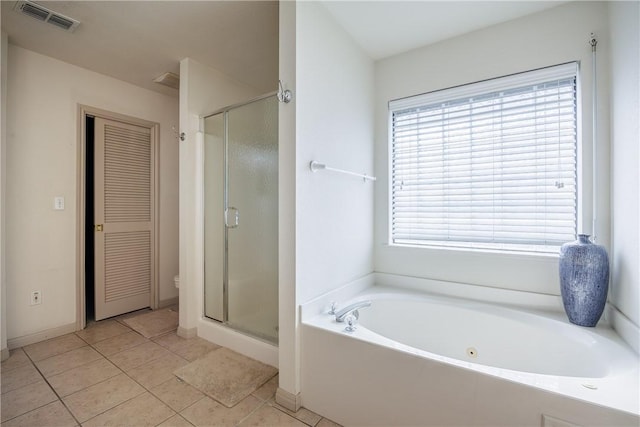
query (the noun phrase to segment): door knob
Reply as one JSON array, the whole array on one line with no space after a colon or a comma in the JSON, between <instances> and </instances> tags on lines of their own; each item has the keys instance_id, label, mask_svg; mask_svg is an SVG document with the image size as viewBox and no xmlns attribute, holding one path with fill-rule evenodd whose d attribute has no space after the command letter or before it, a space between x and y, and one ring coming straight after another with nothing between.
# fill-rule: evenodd
<instances>
[{"instance_id":1,"label":"door knob","mask_svg":"<svg viewBox=\"0 0 640 427\"><path fill-rule=\"evenodd\" d=\"M102 232L103 230L103 224L96 224L95 227L95 231L98 232Z\"/></svg>"}]
</instances>

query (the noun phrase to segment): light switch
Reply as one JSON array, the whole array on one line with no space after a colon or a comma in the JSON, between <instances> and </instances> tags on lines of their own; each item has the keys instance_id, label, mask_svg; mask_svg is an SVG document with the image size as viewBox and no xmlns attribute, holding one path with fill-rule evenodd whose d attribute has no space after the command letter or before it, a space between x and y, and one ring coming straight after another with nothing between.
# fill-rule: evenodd
<instances>
[{"instance_id":1,"label":"light switch","mask_svg":"<svg viewBox=\"0 0 640 427\"><path fill-rule=\"evenodd\" d=\"M56 196L54 199L54 210L64 210L65 208L65 201L64 197L60 196Z\"/></svg>"}]
</instances>

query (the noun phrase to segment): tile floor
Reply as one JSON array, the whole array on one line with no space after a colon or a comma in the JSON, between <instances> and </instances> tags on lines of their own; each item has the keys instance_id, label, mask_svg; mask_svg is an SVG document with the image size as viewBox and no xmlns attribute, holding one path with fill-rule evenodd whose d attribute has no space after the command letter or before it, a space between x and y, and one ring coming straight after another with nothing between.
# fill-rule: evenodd
<instances>
[{"instance_id":1,"label":"tile floor","mask_svg":"<svg viewBox=\"0 0 640 427\"><path fill-rule=\"evenodd\" d=\"M183 339L172 332L150 339L145 338L122 323L124 317L91 324L85 330L13 350L9 359L1 364L1 426L164 426L288 426L337 427L335 423L303 408L294 414L273 401L278 382L276 376L232 408L227 408L175 377L173 371L220 347L200 338Z\"/></svg>"}]
</instances>

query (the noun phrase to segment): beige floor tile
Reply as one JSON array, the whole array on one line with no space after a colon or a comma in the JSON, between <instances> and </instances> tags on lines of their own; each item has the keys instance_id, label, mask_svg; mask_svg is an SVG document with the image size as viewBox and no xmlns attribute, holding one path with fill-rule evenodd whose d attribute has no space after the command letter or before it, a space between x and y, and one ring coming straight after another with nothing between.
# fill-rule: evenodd
<instances>
[{"instance_id":1,"label":"beige floor tile","mask_svg":"<svg viewBox=\"0 0 640 427\"><path fill-rule=\"evenodd\" d=\"M3 394L10 391L42 380L43 378L35 367L30 363L24 364L19 367L8 372L2 372L1 379L1 391Z\"/></svg>"},{"instance_id":2,"label":"beige floor tile","mask_svg":"<svg viewBox=\"0 0 640 427\"><path fill-rule=\"evenodd\" d=\"M49 377L48 381L60 396L66 396L116 376L123 372L106 359L102 358L95 361L79 367L66 371L60 374Z\"/></svg>"},{"instance_id":3,"label":"beige floor tile","mask_svg":"<svg viewBox=\"0 0 640 427\"><path fill-rule=\"evenodd\" d=\"M152 393L175 411L179 412L202 398L204 394L175 377L161 384L150 389Z\"/></svg>"},{"instance_id":4,"label":"beige floor tile","mask_svg":"<svg viewBox=\"0 0 640 427\"><path fill-rule=\"evenodd\" d=\"M150 389L171 379L174 378L173 372L177 369L189 363L187 361L173 354L170 354L128 371L128 375L146 388Z\"/></svg>"},{"instance_id":5,"label":"beige floor tile","mask_svg":"<svg viewBox=\"0 0 640 427\"><path fill-rule=\"evenodd\" d=\"M2 424L2 427L32 427L36 426L57 427L69 427L78 425L73 417L60 401L58 400L53 402L25 414L24 414Z\"/></svg>"},{"instance_id":6,"label":"beige floor tile","mask_svg":"<svg viewBox=\"0 0 640 427\"><path fill-rule=\"evenodd\" d=\"M265 404L239 424L241 427L256 426L260 427L265 426L276 426L283 427L287 426L298 427L308 427L304 423L267 404Z\"/></svg>"},{"instance_id":7,"label":"beige floor tile","mask_svg":"<svg viewBox=\"0 0 640 427\"><path fill-rule=\"evenodd\" d=\"M305 408L300 408L297 412L293 414L295 418L311 426L316 426L317 424L322 418L321 416Z\"/></svg>"},{"instance_id":8,"label":"beige floor tile","mask_svg":"<svg viewBox=\"0 0 640 427\"><path fill-rule=\"evenodd\" d=\"M157 337L153 337L152 340L157 343L170 350L173 351L175 346L178 346L187 341L190 340L179 336L174 332L171 332ZM195 338L190 338L193 339Z\"/></svg>"},{"instance_id":9,"label":"beige floor tile","mask_svg":"<svg viewBox=\"0 0 640 427\"><path fill-rule=\"evenodd\" d=\"M177 348L175 352L182 357L190 361L194 361L204 356L213 351L222 348L220 346L198 337L194 337L187 341L186 345L180 348Z\"/></svg>"},{"instance_id":10,"label":"beige floor tile","mask_svg":"<svg viewBox=\"0 0 640 427\"><path fill-rule=\"evenodd\" d=\"M1 400L1 421L3 422L29 412L57 400L57 397L44 380L41 380L37 382L3 394Z\"/></svg>"},{"instance_id":11,"label":"beige floor tile","mask_svg":"<svg viewBox=\"0 0 640 427\"><path fill-rule=\"evenodd\" d=\"M10 357L6 360L1 362L0 370L3 374L7 372L23 365L27 363L32 363L22 348L19 348L14 350L10 350Z\"/></svg>"},{"instance_id":12,"label":"beige floor tile","mask_svg":"<svg viewBox=\"0 0 640 427\"><path fill-rule=\"evenodd\" d=\"M152 339L159 344L189 361L194 361L206 355L212 351L219 349L219 345L210 342L198 337L195 337L187 339L180 337L173 332Z\"/></svg>"},{"instance_id":13,"label":"beige floor tile","mask_svg":"<svg viewBox=\"0 0 640 427\"><path fill-rule=\"evenodd\" d=\"M149 341L147 339L135 332L131 331L114 337L103 340L93 345L93 347L105 356L110 356L120 352L142 344Z\"/></svg>"},{"instance_id":14,"label":"beige floor tile","mask_svg":"<svg viewBox=\"0 0 640 427\"><path fill-rule=\"evenodd\" d=\"M323 417L305 408L301 408L296 412L291 411L276 403L273 400L268 403L275 408L301 421L306 424L311 426L315 426Z\"/></svg>"},{"instance_id":15,"label":"beige floor tile","mask_svg":"<svg viewBox=\"0 0 640 427\"><path fill-rule=\"evenodd\" d=\"M62 398L67 407L79 422L83 423L88 420L132 398L141 394L145 391L141 386L124 374L121 374L70 395Z\"/></svg>"},{"instance_id":16,"label":"beige floor tile","mask_svg":"<svg viewBox=\"0 0 640 427\"><path fill-rule=\"evenodd\" d=\"M177 329L178 325L178 312L169 308L157 310L137 316L122 320L122 322L142 335L148 338L158 336Z\"/></svg>"},{"instance_id":17,"label":"beige floor tile","mask_svg":"<svg viewBox=\"0 0 640 427\"><path fill-rule=\"evenodd\" d=\"M315 427L342 427L341 425L334 422L325 418L322 418Z\"/></svg>"},{"instance_id":18,"label":"beige floor tile","mask_svg":"<svg viewBox=\"0 0 640 427\"><path fill-rule=\"evenodd\" d=\"M280 376L276 375L255 391L251 394L254 396L262 400L269 400L274 398L277 389L279 384L279 377Z\"/></svg>"},{"instance_id":19,"label":"beige floor tile","mask_svg":"<svg viewBox=\"0 0 640 427\"><path fill-rule=\"evenodd\" d=\"M176 414L175 412L151 394L146 392L111 409L83 423L83 427L110 426L155 426L167 420Z\"/></svg>"},{"instance_id":20,"label":"beige floor tile","mask_svg":"<svg viewBox=\"0 0 640 427\"><path fill-rule=\"evenodd\" d=\"M23 349L34 362L42 360L56 355L61 354L86 345L87 344L73 333L45 341L23 347Z\"/></svg>"},{"instance_id":21,"label":"beige floor tile","mask_svg":"<svg viewBox=\"0 0 640 427\"><path fill-rule=\"evenodd\" d=\"M232 408L228 408L212 399L208 397L203 398L180 413L183 417L196 426L235 426L260 406L263 402L253 396L249 396Z\"/></svg>"},{"instance_id":22,"label":"beige floor tile","mask_svg":"<svg viewBox=\"0 0 640 427\"><path fill-rule=\"evenodd\" d=\"M110 338L130 332L132 332L130 328L114 320L102 320L104 321L95 322L88 325L84 330L76 332L77 335L89 344L94 344L104 340Z\"/></svg>"},{"instance_id":23,"label":"beige floor tile","mask_svg":"<svg viewBox=\"0 0 640 427\"><path fill-rule=\"evenodd\" d=\"M92 362L104 358L99 353L89 346L84 346L71 351L42 360L35 363L42 374L46 377L50 377L62 373L66 371Z\"/></svg>"},{"instance_id":24,"label":"beige floor tile","mask_svg":"<svg viewBox=\"0 0 640 427\"><path fill-rule=\"evenodd\" d=\"M124 320L129 318L138 316L142 314L148 313L152 311L150 308L145 308L143 309L142 309L127 313L111 318L111 320L114 320L124 324L123 321Z\"/></svg>"},{"instance_id":25,"label":"beige floor tile","mask_svg":"<svg viewBox=\"0 0 640 427\"><path fill-rule=\"evenodd\" d=\"M109 357L109 360L122 370L127 371L164 356L171 354L167 349L153 342L147 342L127 350L125 350Z\"/></svg>"},{"instance_id":26,"label":"beige floor tile","mask_svg":"<svg viewBox=\"0 0 640 427\"><path fill-rule=\"evenodd\" d=\"M159 427L191 427L194 425L189 422L179 415L175 415L164 422L161 424L157 426Z\"/></svg>"}]
</instances>

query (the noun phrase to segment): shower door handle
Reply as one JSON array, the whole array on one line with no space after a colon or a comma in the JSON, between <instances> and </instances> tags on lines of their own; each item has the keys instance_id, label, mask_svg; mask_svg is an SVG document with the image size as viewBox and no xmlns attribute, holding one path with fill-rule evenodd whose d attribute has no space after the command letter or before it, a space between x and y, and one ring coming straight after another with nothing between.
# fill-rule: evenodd
<instances>
[{"instance_id":1,"label":"shower door handle","mask_svg":"<svg viewBox=\"0 0 640 427\"><path fill-rule=\"evenodd\" d=\"M225 223L226 227L231 228L237 228L239 224L239 212L237 208L233 207L229 207L225 212ZM229 224L229 215L233 210L233 224Z\"/></svg>"}]
</instances>

